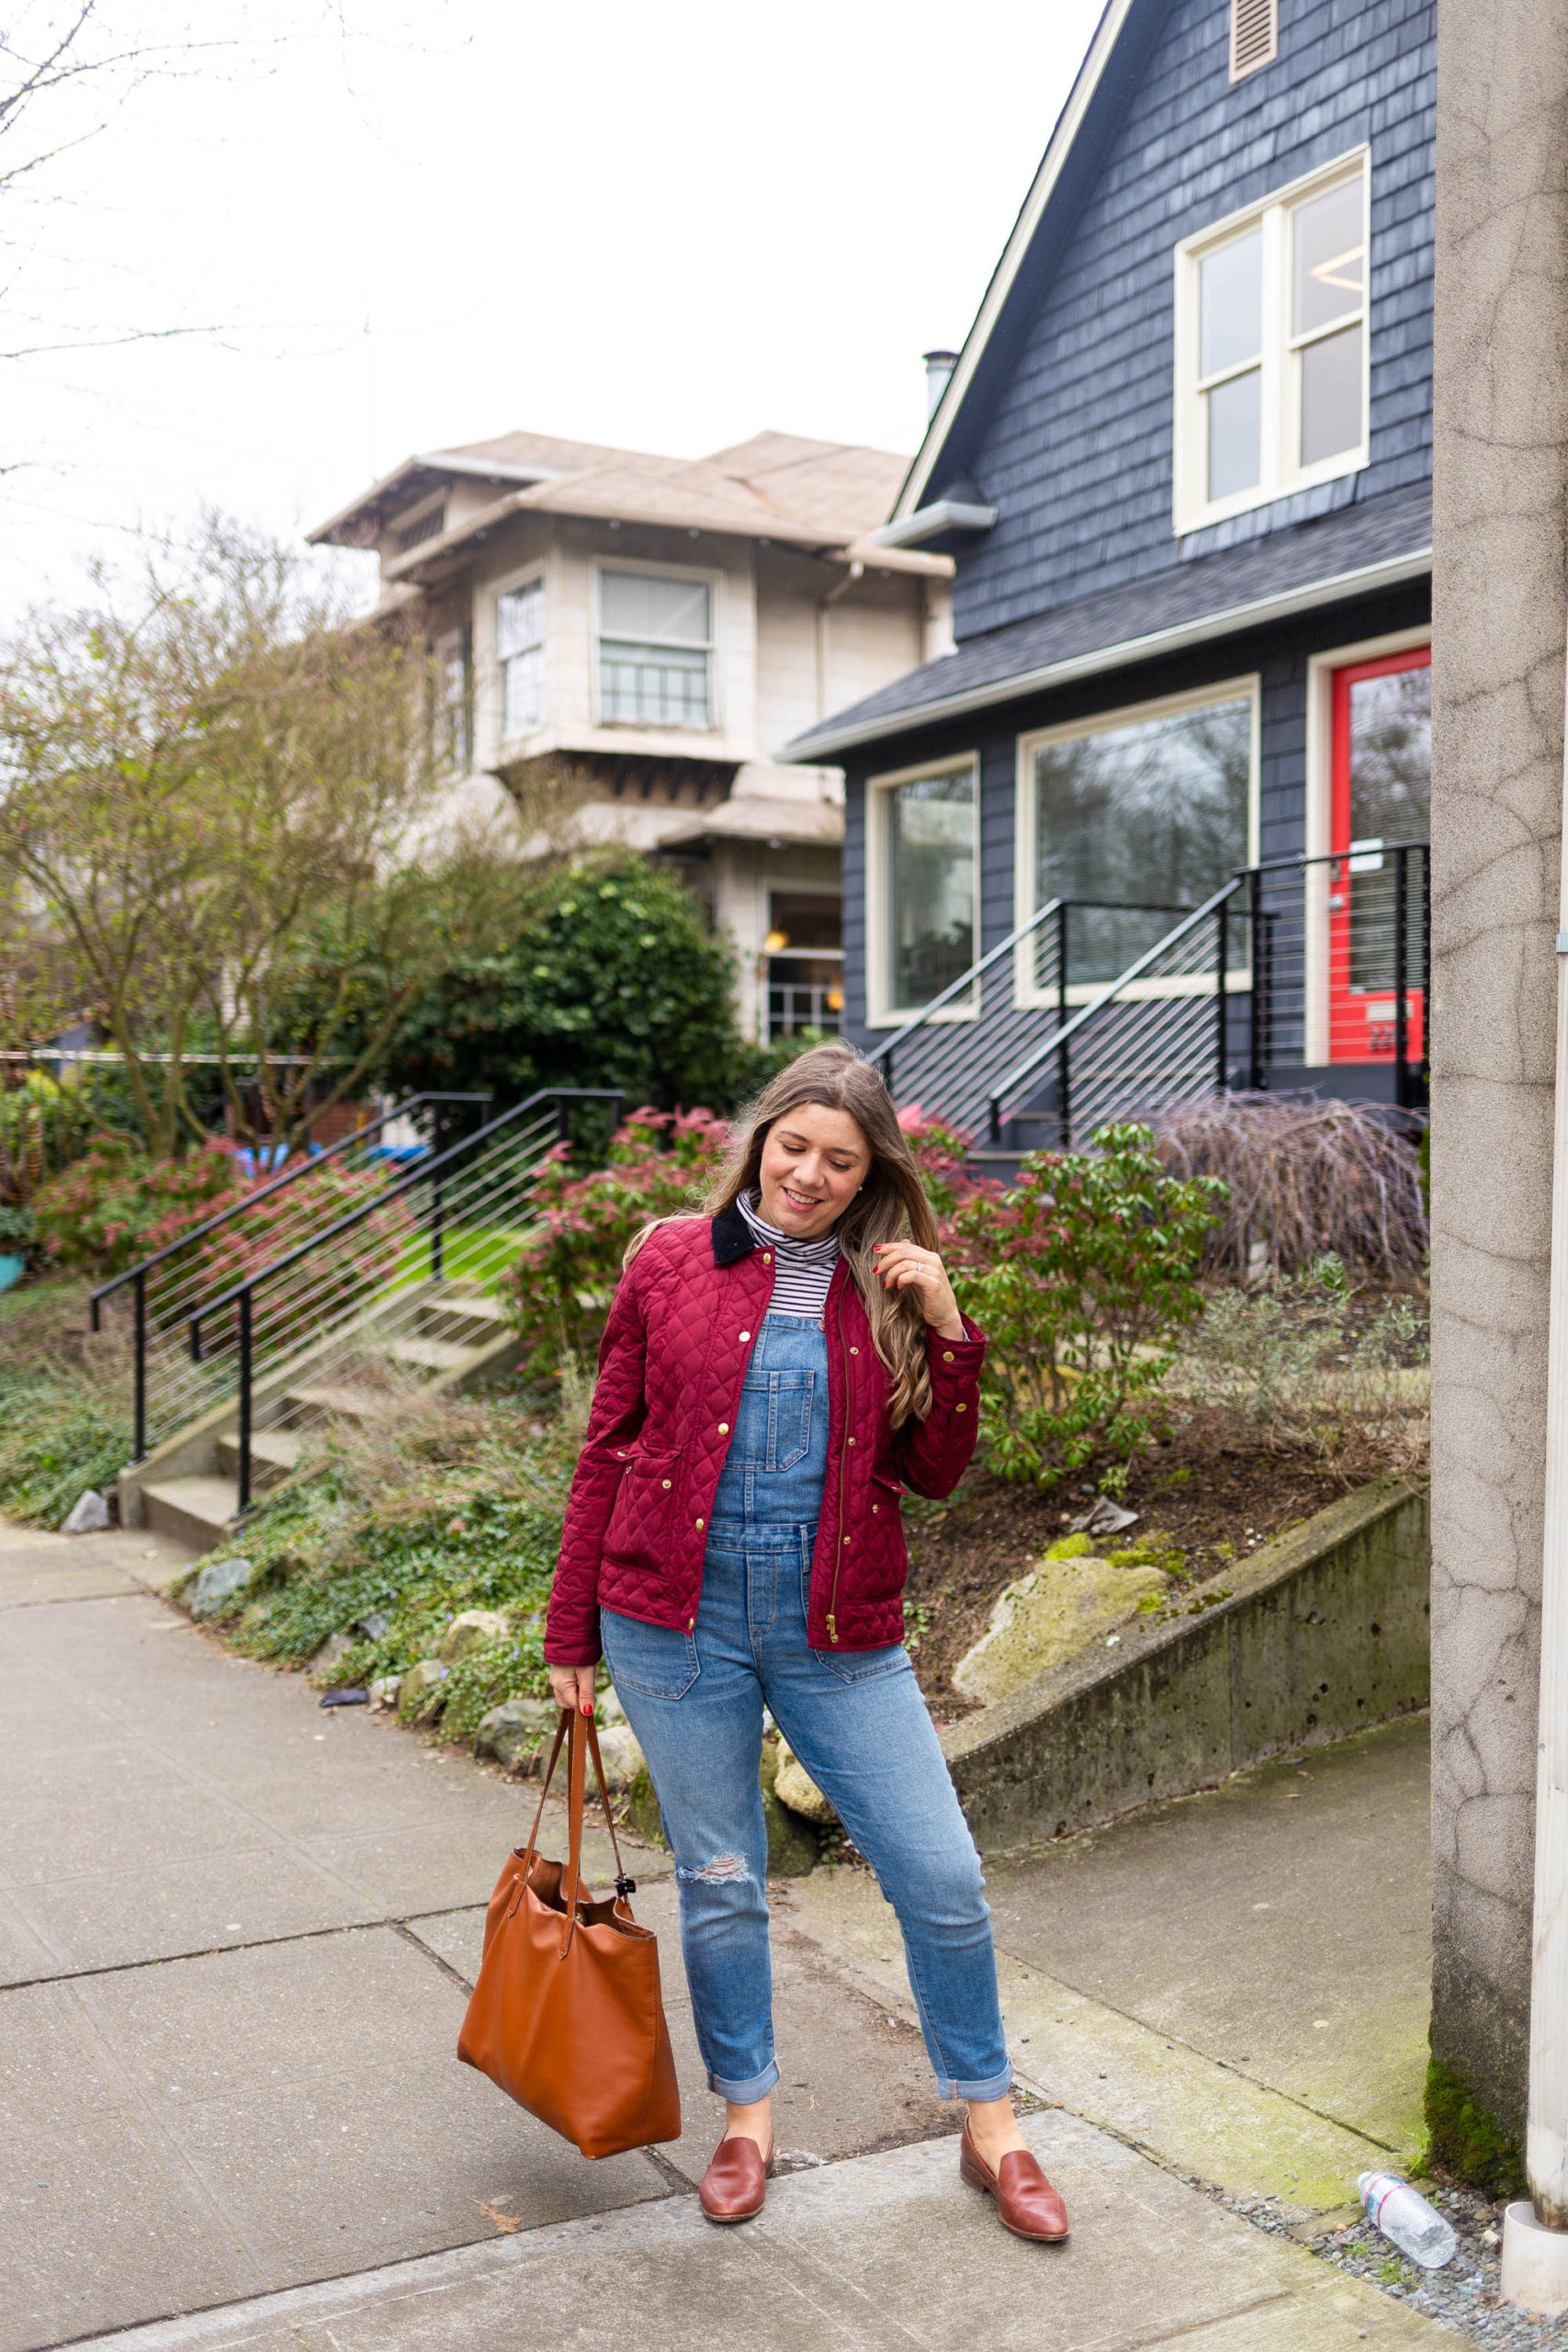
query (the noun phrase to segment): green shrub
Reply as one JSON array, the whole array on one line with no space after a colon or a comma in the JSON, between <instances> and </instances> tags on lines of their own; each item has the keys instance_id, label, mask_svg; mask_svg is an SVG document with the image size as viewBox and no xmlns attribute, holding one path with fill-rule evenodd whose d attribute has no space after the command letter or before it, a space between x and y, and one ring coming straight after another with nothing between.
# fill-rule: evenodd
<instances>
[{"instance_id":1,"label":"green shrub","mask_svg":"<svg viewBox=\"0 0 1568 2352\"><path fill-rule=\"evenodd\" d=\"M1009 1480L1044 1487L1104 1450L1131 1456L1141 1444L1145 1424L1134 1401L1158 1384L1170 1365L1172 1338L1202 1311L1197 1278L1204 1240L1224 1191L1215 1179L1177 1180L1162 1170L1148 1129L1115 1126L1102 1131L1093 1153L1032 1153L1022 1161L1018 1187L996 1196L987 1191L960 1203L950 1223L949 1256L959 1301L987 1332L989 1342L982 1375L982 1437L992 1469Z\"/></svg>"},{"instance_id":2,"label":"green shrub","mask_svg":"<svg viewBox=\"0 0 1568 2352\"><path fill-rule=\"evenodd\" d=\"M518 873L502 923L491 912L489 937L476 938L461 905L453 909L453 944L438 972L412 996L372 1066L374 1082L398 1093L424 1089L489 1091L502 1103L549 1086L620 1088L626 1102L731 1102L750 1079L756 1054L740 1037L735 1011L731 949L708 926L701 906L675 876L618 852L552 870ZM311 973L297 985L285 1013L290 1037L310 1035L321 1003L338 1001L344 962L364 964L354 983L360 1026L344 1028L342 1051L361 1052L403 976L380 969L367 950L324 933Z\"/></svg>"},{"instance_id":3,"label":"green shrub","mask_svg":"<svg viewBox=\"0 0 1568 2352\"><path fill-rule=\"evenodd\" d=\"M41 1249L51 1261L102 1280L129 1268L243 1193L246 1182L231 1144L210 1141L179 1159L152 1161L126 1136L107 1135L96 1137L79 1159L39 1191L32 1204Z\"/></svg>"},{"instance_id":4,"label":"green shrub","mask_svg":"<svg viewBox=\"0 0 1568 2352\"><path fill-rule=\"evenodd\" d=\"M539 1223L506 1280L516 1321L526 1345L530 1370L536 1375L591 1362L607 1317L628 1241L651 1218L698 1211L729 1143L727 1125L705 1110L666 1114L647 1106L631 1114L611 1141L607 1166L586 1177L573 1178L567 1146L551 1153L534 1199Z\"/></svg>"}]
</instances>

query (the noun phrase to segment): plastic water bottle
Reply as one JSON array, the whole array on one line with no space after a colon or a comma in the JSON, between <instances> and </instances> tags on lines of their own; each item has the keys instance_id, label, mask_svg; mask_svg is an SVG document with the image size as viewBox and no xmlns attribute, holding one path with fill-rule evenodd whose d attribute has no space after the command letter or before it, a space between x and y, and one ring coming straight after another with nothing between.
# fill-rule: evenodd
<instances>
[{"instance_id":1,"label":"plastic water bottle","mask_svg":"<svg viewBox=\"0 0 1568 2352\"><path fill-rule=\"evenodd\" d=\"M1358 2177L1358 2188L1363 2206L1371 2222L1412 2261L1426 2268L1440 2268L1451 2259L1457 2249L1456 2235L1449 2223L1416 2189L1396 2177L1379 2172L1365 2172Z\"/></svg>"}]
</instances>

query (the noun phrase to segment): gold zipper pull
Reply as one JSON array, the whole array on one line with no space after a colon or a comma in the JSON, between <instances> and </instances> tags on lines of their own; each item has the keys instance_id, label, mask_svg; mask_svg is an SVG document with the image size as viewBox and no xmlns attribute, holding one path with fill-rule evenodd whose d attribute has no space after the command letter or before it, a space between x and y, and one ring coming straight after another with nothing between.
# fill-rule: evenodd
<instances>
[{"instance_id":1,"label":"gold zipper pull","mask_svg":"<svg viewBox=\"0 0 1568 2352\"><path fill-rule=\"evenodd\" d=\"M827 1623L830 1644L836 1646L837 1643L836 1617L829 1612L827 1619Z\"/></svg>"}]
</instances>

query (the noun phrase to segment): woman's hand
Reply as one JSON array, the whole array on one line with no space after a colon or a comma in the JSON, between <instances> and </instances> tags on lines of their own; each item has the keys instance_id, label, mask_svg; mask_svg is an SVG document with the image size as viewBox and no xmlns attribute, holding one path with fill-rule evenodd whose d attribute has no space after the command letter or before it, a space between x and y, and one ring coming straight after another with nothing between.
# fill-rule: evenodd
<instances>
[{"instance_id":1,"label":"woman's hand","mask_svg":"<svg viewBox=\"0 0 1568 2352\"><path fill-rule=\"evenodd\" d=\"M964 1339L964 1327L952 1286L939 1255L906 1238L874 1245L874 1269L886 1290L896 1292L915 1291L928 1324L948 1339Z\"/></svg>"},{"instance_id":2,"label":"woman's hand","mask_svg":"<svg viewBox=\"0 0 1568 2352\"><path fill-rule=\"evenodd\" d=\"M551 1666L548 1669L550 1686L557 1703L561 1708L589 1715L593 1713L595 1669L592 1666Z\"/></svg>"}]
</instances>

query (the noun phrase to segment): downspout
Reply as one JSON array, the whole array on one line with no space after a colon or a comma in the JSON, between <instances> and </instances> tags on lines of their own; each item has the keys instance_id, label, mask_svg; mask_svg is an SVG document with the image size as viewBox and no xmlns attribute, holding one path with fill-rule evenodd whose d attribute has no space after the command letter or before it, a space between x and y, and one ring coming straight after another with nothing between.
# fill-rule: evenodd
<instances>
[{"instance_id":1,"label":"downspout","mask_svg":"<svg viewBox=\"0 0 1568 2352\"><path fill-rule=\"evenodd\" d=\"M1551 1236L1549 1303L1545 1515L1541 1601L1532 1964L1526 2166L1530 2197L1509 2205L1505 2220L1501 2285L1504 2300L1544 2312L1568 2310L1568 865L1560 871Z\"/></svg>"},{"instance_id":2,"label":"downspout","mask_svg":"<svg viewBox=\"0 0 1568 2352\"><path fill-rule=\"evenodd\" d=\"M817 695L818 722L828 717L829 629L829 608L863 578L864 570L863 561L856 560L851 563L844 578L818 601L817 608Z\"/></svg>"}]
</instances>

